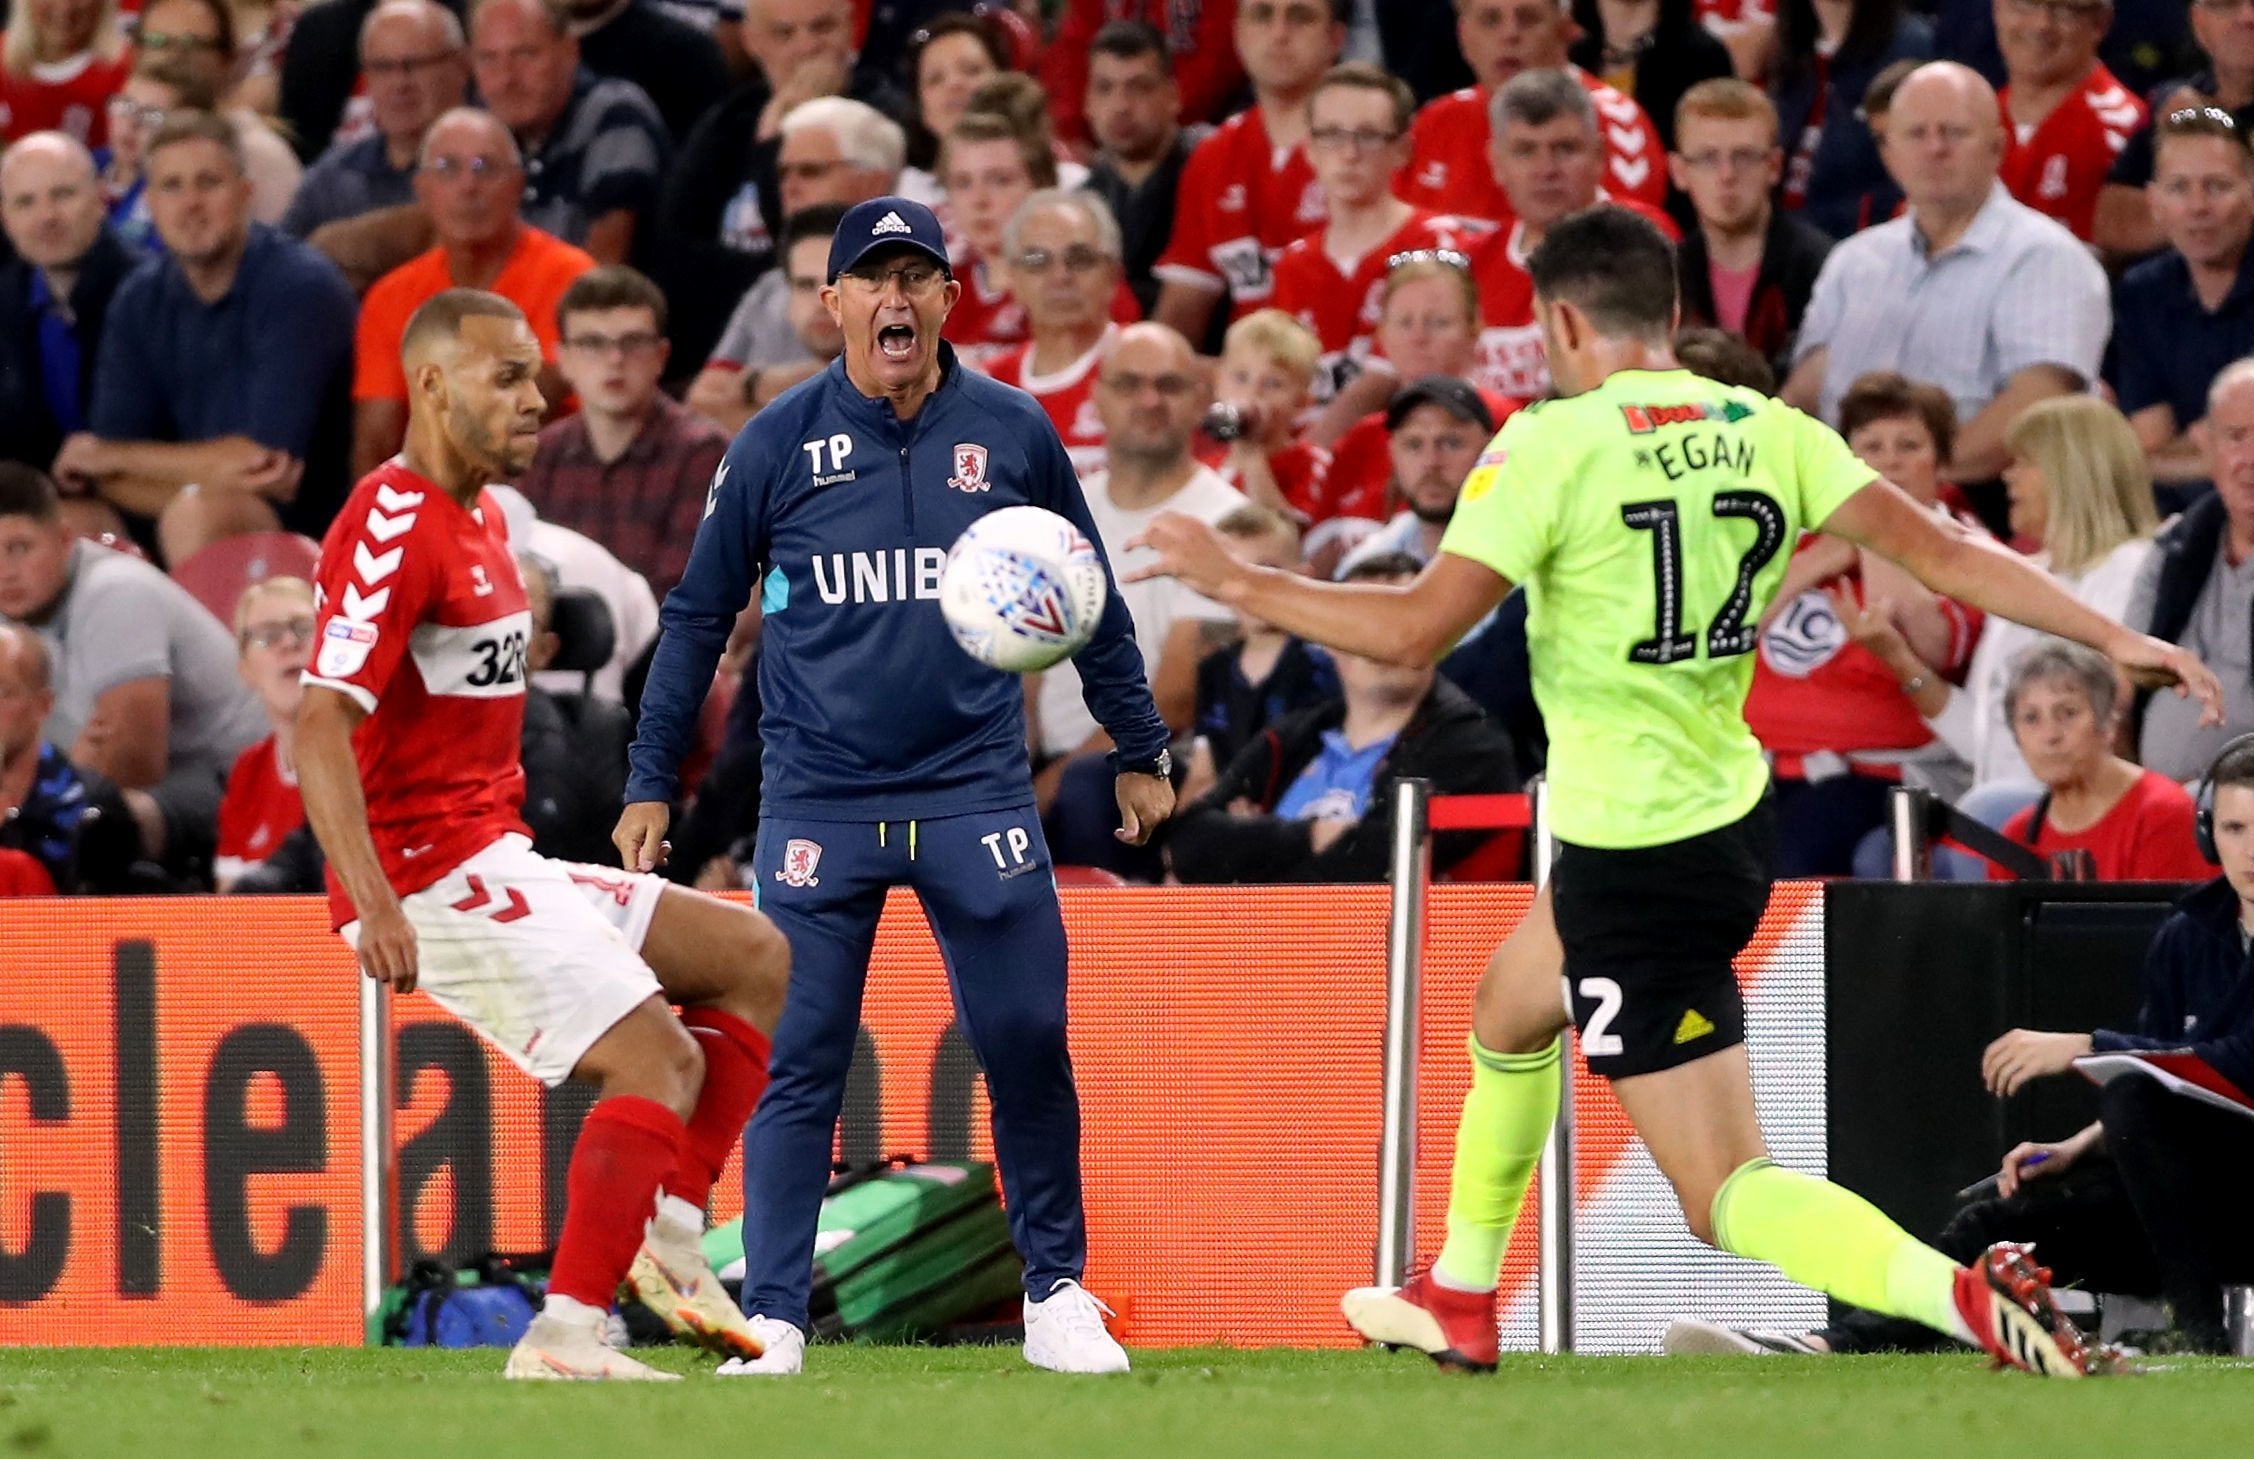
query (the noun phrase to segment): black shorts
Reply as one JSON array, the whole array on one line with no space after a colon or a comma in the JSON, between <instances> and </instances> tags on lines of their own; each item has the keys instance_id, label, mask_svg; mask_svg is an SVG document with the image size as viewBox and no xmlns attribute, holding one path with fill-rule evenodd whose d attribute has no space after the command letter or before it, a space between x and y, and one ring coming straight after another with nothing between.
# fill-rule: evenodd
<instances>
[{"instance_id":1,"label":"black shorts","mask_svg":"<svg viewBox=\"0 0 2254 1459\"><path fill-rule=\"evenodd\" d=\"M1612 1080L1676 1067L1744 1041L1744 1009L1732 962L1751 940L1768 899L1777 849L1773 804L1767 796L1748 815L1724 828L1650 848L1604 849L1562 844L1551 878L1554 919L1563 946L1567 998L1590 1070Z\"/></svg>"}]
</instances>

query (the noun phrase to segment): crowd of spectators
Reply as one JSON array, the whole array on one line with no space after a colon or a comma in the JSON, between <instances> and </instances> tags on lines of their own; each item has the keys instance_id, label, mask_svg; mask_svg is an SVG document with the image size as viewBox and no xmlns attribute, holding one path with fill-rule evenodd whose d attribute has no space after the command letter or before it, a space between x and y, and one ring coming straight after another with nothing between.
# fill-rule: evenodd
<instances>
[{"instance_id":1,"label":"crowd of spectators","mask_svg":"<svg viewBox=\"0 0 2254 1459\"><path fill-rule=\"evenodd\" d=\"M2042 850L2088 850L2100 876L2196 875L2178 789L2254 719L2254 152L2254 8L2239 0L2114 7L2096 0L1136 0L131 0L13 8L0 52L0 851L0 887L288 889L318 876L296 806L289 727L313 609L288 563L211 589L209 564L250 544L319 538L351 481L399 448L407 409L398 338L412 310L443 288L480 286L518 302L541 340L551 415L532 468L501 495L545 624L526 742L535 829L563 855L598 854L660 598L679 576L728 437L843 348L819 295L840 210L895 191L938 209L965 292L945 331L959 359L1036 395L1066 444L1113 558L1159 509L1194 511L1257 560L1325 575L1394 579L1434 554L1469 466L1512 413L1552 392L1524 259L1556 220L1589 205L1634 209L1678 239L1686 363L1822 416L1919 503L2026 553L2091 605L2199 650L2227 685L2222 730L1824 538L1801 543L1759 636L1748 720L1773 756L1788 874L1867 875L1883 862L1887 790L1922 784ZM1139 852L1111 838L1107 760L1067 664L1028 686L1028 750L1058 861L1140 879L1324 879L1375 875L1370 824L1407 773L1458 789L1517 788L1544 760L1518 593L1424 677L1334 659L1167 583L1126 589L1160 709L1180 736L1184 807L1172 844ZM693 768L713 767L682 877L727 880L757 816L756 604L740 624Z\"/></svg>"}]
</instances>

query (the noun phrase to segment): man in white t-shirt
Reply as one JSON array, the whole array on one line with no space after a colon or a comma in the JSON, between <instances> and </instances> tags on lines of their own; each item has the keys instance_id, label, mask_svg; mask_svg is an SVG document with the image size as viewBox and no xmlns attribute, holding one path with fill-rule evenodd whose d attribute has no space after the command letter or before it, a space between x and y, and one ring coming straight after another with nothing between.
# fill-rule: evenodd
<instances>
[{"instance_id":1,"label":"man in white t-shirt","mask_svg":"<svg viewBox=\"0 0 2254 1459\"><path fill-rule=\"evenodd\" d=\"M1192 455L1191 441L1208 399L1209 390L1189 342L1168 326L1144 322L1123 328L1100 369L1095 396L1107 438L1108 468L1085 482L1088 507L1116 577L1125 579L1145 554L1127 554L1125 546L1162 511L1184 512L1213 524L1248 500ZM1034 744L1044 764L1035 781L1057 864L1109 865L1116 861L1110 768L1104 757L1111 743L1084 708L1078 676L1069 662L1042 673L1034 697ZM1187 728L1194 710L1196 669L1206 624L1228 625L1229 611L1167 579L1121 585L1160 713L1177 734Z\"/></svg>"}]
</instances>

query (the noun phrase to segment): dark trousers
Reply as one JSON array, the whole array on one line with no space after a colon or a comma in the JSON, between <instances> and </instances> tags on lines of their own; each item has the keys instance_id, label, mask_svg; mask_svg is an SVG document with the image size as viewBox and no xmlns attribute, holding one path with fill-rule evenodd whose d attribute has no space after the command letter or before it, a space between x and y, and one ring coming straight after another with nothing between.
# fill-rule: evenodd
<instances>
[{"instance_id":1,"label":"dark trousers","mask_svg":"<svg viewBox=\"0 0 2254 1459\"><path fill-rule=\"evenodd\" d=\"M2224 1351L2220 1292L2225 1283L2254 1280L2254 1266L2240 1232L2254 1201L2254 1121L2170 1093L2150 1079L2116 1078L2099 1092L2106 1146L2060 1177L2027 1181L2014 1196L1972 1202L1959 1210L1933 1244L1948 1256L1967 1264L1997 1240L2030 1243L2058 1285L2165 1299L2178 1330L2191 1345L2207 1351ZM1823 1335L1836 1352L1933 1351L1951 1346L1950 1340L1920 1324L1847 1307Z\"/></svg>"},{"instance_id":2,"label":"dark trousers","mask_svg":"<svg viewBox=\"0 0 2254 1459\"><path fill-rule=\"evenodd\" d=\"M1050 858L1031 804L1016 809L886 825L763 818L757 841L754 878L761 907L787 937L793 957L786 1005L774 1034L769 1085L746 1132L743 1310L807 1326L814 1244L877 923L889 888L912 887L936 933L961 1027L986 1076L997 1162L1029 1294L1044 1297L1058 1280L1081 1277L1086 1243L1081 1195L1078 1106L1066 1044L1066 946Z\"/></svg>"}]
</instances>

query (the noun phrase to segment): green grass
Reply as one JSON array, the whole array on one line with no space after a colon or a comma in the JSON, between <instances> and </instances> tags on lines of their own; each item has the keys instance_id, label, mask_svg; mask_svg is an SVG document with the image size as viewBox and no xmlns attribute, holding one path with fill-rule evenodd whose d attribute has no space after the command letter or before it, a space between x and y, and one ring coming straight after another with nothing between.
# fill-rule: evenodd
<instances>
[{"instance_id":1,"label":"green grass","mask_svg":"<svg viewBox=\"0 0 2254 1459\"><path fill-rule=\"evenodd\" d=\"M821 1347L800 1380L713 1380L698 1354L667 1350L656 1360L692 1378L680 1386L504 1384L498 1352L307 1350L0 1350L0 1459L20 1454L173 1459L264 1459L268 1456L503 1459L684 1454L750 1459L876 1455L1010 1459L1014 1456L1263 1457L1654 1455L1672 1459L1759 1454L1854 1456L2243 1456L2254 1452L2254 1365L2168 1358L2145 1376L2069 1385L1987 1372L1975 1358L1757 1359L1510 1359L1492 1379L1443 1374L1412 1354L1199 1349L1136 1354L1136 1373L1120 1379L1068 1379L1027 1370L1013 1350Z\"/></svg>"}]
</instances>

